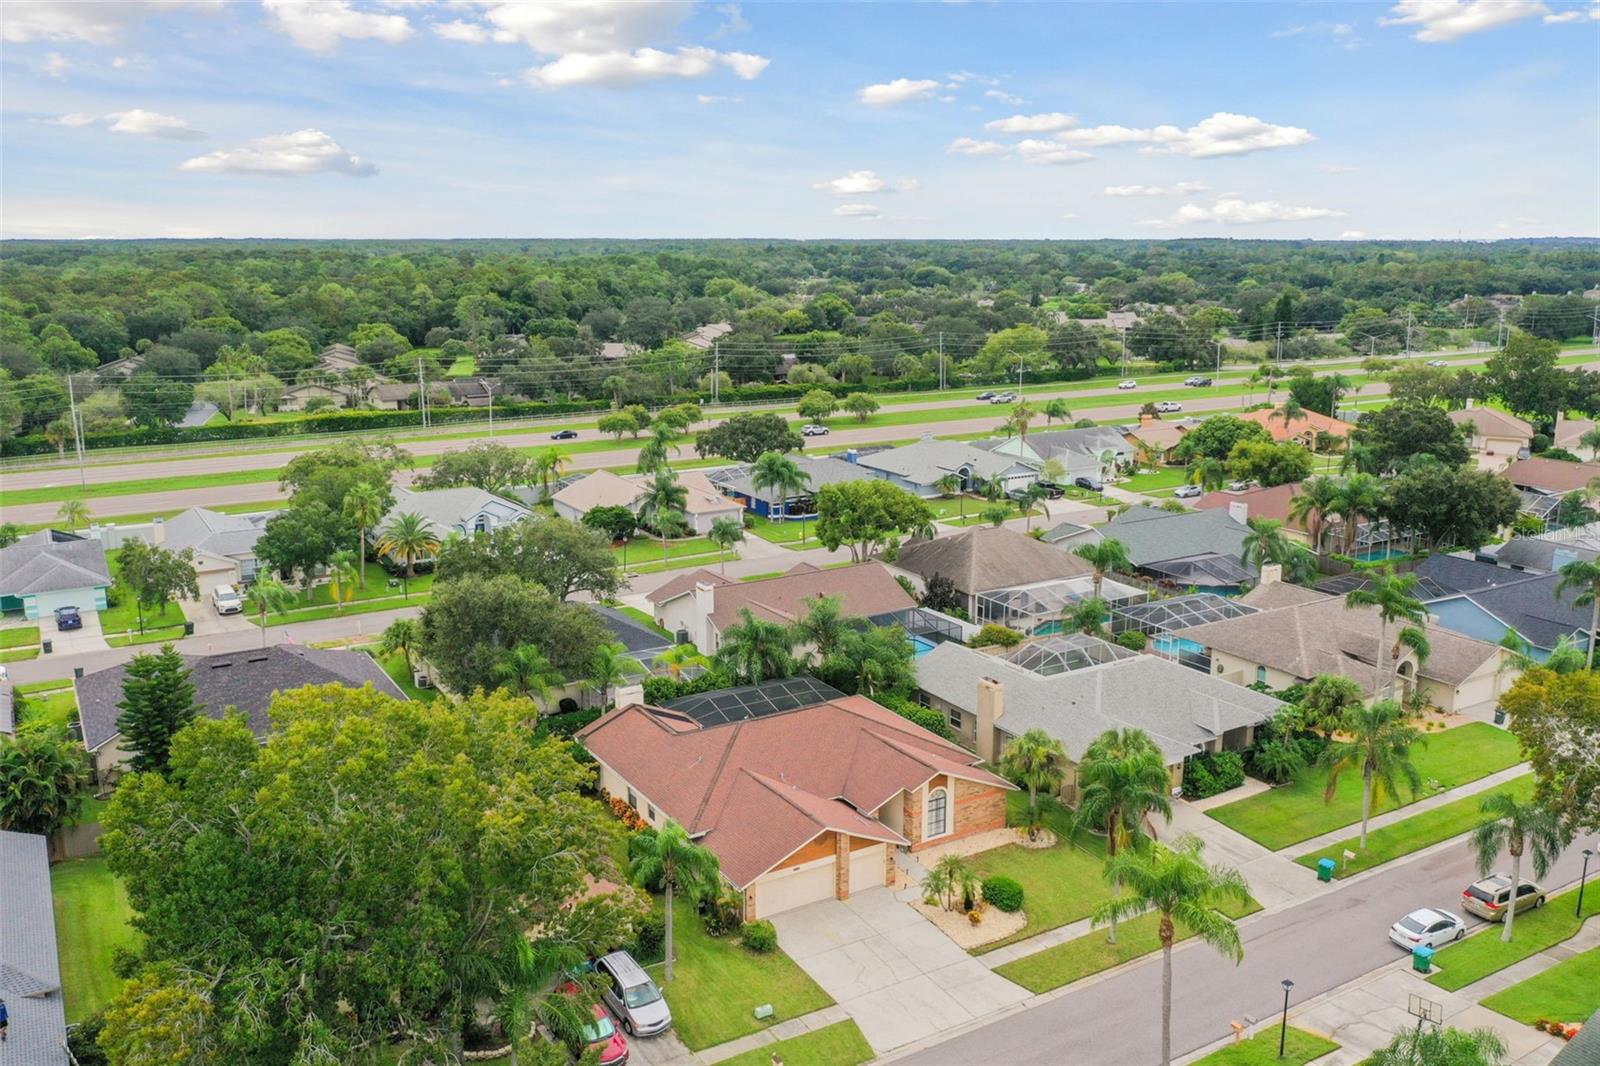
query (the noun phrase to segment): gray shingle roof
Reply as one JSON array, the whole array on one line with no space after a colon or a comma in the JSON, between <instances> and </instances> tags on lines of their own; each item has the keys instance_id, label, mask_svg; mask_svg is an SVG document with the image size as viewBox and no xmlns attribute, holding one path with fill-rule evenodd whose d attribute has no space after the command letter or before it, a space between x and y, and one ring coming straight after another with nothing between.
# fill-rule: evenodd
<instances>
[{"instance_id":1,"label":"gray shingle roof","mask_svg":"<svg viewBox=\"0 0 1600 1066\"><path fill-rule=\"evenodd\" d=\"M1203 744L1227 730L1267 721L1279 706L1278 700L1167 660L1144 655L1046 676L962 645L945 642L917 660L917 687L945 702L976 713L978 680L987 676L1003 683L1003 713L996 725L1014 737L1038 727L1061 741L1072 761L1080 760L1087 746L1108 729L1131 727L1147 731L1171 764L1199 751Z\"/></svg>"},{"instance_id":2,"label":"gray shingle roof","mask_svg":"<svg viewBox=\"0 0 1600 1066\"><path fill-rule=\"evenodd\" d=\"M809 491L814 491L823 485L861 480L868 476L859 466L831 456L808 457L793 456L794 461L808 480ZM756 490L751 482L749 466L739 466L713 475L711 480L727 490L751 497L767 500L772 490L768 489Z\"/></svg>"},{"instance_id":3,"label":"gray shingle roof","mask_svg":"<svg viewBox=\"0 0 1600 1066\"><path fill-rule=\"evenodd\" d=\"M416 514L430 523L436 536L441 538L485 509L504 509L518 513L517 519L527 518L530 512L521 504L474 487L461 487L427 490L416 490L397 485L392 491L396 503L379 524L378 530L382 530L401 513Z\"/></svg>"},{"instance_id":4,"label":"gray shingle roof","mask_svg":"<svg viewBox=\"0 0 1600 1066\"><path fill-rule=\"evenodd\" d=\"M974 526L954 535L927 540L914 540L903 546L894 565L928 580L936 573L948 577L962 593L976 593L1093 573L1088 563L1072 554L1005 527Z\"/></svg>"},{"instance_id":5,"label":"gray shingle roof","mask_svg":"<svg viewBox=\"0 0 1600 1066\"><path fill-rule=\"evenodd\" d=\"M263 533L266 522L275 512L265 512L254 514L227 514L198 507L193 507L165 521L164 547L174 551L191 548L198 552L227 557L253 557L256 542Z\"/></svg>"},{"instance_id":6,"label":"gray shingle roof","mask_svg":"<svg viewBox=\"0 0 1600 1066\"><path fill-rule=\"evenodd\" d=\"M1170 512L1140 505L1118 515L1101 529L1104 536L1122 542L1132 563L1136 566L1206 554L1226 555L1238 563L1248 527L1232 518L1225 510Z\"/></svg>"},{"instance_id":7,"label":"gray shingle roof","mask_svg":"<svg viewBox=\"0 0 1600 1066\"><path fill-rule=\"evenodd\" d=\"M337 683L354 688L370 683L380 692L401 699L408 698L373 659L364 653L278 644L267 648L200 656L182 655L191 672L196 702L208 716L219 720L230 706L244 713L255 736L263 737L271 730L268 707L274 693L310 685ZM125 662L78 678L75 685L85 745L92 752L118 735Z\"/></svg>"},{"instance_id":8,"label":"gray shingle roof","mask_svg":"<svg viewBox=\"0 0 1600 1066\"><path fill-rule=\"evenodd\" d=\"M104 547L98 539L80 537L60 530L46 529L33 533L0 550L0 595L19 596L81 588L109 587L112 583L105 557Z\"/></svg>"},{"instance_id":9,"label":"gray shingle roof","mask_svg":"<svg viewBox=\"0 0 1600 1066\"><path fill-rule=\"evenodd\" d=\"M1592 560L1600 556L1600 522L1532 537L1514 537L1490 553L1486 551L1479 554L1491 555L1500 565L1532 571L1553 572L1566 563L1577 559Z\"/></svg>"},{"instance_id":10,"label":"gray shingle roof","mask_svg":"<svg viewBox=\"0 0 1600 1066\"><path fill-rule=\"evenodd\" d=\"M918 485L933 485L943 477L966 468L976 477L987 479L1000 475L1019 466L1019 461L1011 456L993 454L964 442L933 439L927 439L911 444L859 456L859 466L896 475Z\"/></svg>"},{"instance_id":11,"label":"gray shingle roof","mask_svg":"<svg viewBox=\"0 0 1600 1066\"><path fill-rule=\"evenodd\" d=\"M9 1036L0 1049L0 1061L7 1066L63 1066L68 1061L64 1052L66 1029L48 859L48 844L45 836L0 830L0 900L5 901L0 916L0 993L9 1011Z\"/></svg>"},{"instance_id":12,"label":"gray shingle roof","mask_svg":"<svg viewBox=\"0 0 1600 1066\"><path fill-rule=\"evenodd\" d=\"M650 657L672 645L671 641L659 633L616 609L605 605L591 605L614 637L626 647L628 654L640 658L648 668Z\"/></svg>"},{"instance_id":13,"label":"gray shingle roof","mask_svg":"<svg viewBox=\"0 0 1600 1066\"><path fill-rule=\"evenodd\" d=\"M1490 587L1459 594L1461 598L1469 600L1505 624L1514 628L1530 643L1541 648L1552 648L1562 636L1572 634L1581 638L1586 636L1590 619L1590 609L1575 606L1576 591L1570 589L1558 596L1555 587L1560 581L1560 574L1532 576L1502 569L1500 573L1521 579Z\"/></svg>"}]
</instances>

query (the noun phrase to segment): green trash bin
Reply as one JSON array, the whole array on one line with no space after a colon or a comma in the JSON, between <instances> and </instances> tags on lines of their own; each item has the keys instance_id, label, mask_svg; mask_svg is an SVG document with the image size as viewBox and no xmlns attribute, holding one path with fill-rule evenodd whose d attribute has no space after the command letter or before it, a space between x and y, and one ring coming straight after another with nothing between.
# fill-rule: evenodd
<instances>
[{"instance_id":1,"label":"green trash bin","mask_svg":"<svg viewBox=\"0 0 1600 1066\"><path fill-rule=\"evenodd\" d=\"M1431 960L1435 953L1435 948L1425 945L1418 945L1412 950L1413 969L1420 974L1428 974L1431 970Z\"/></svg>"},{"instance_id":2,"label":"green trash bin","mask_svg":"<svg viewBox=\"0 0 1600 1066\"><path fill-rule=\"evenodd\" d=\"M1329 882L1333 879L1333 875L1336 868L1335 860L1331 858L1321 858L1317 865L1317 876L1319 881L1325 882Z\"/></svg>"}]
</instances>

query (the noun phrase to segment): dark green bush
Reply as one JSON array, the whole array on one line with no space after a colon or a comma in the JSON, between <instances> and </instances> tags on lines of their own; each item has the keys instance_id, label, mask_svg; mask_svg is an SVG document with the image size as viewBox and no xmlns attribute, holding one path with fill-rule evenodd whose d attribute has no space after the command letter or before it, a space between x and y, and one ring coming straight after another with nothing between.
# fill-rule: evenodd
<instances>
[{"instance_id":1,"label":"dark green bush","mask_svg":"<svg viewBox=\"0 0 1600 1066\"><path fill-rule=\"evenodd\" d=\"M1137 630L1128 630L1116 636L1116 643L1122 647L1135 651L1143 651L1147 645L1148 639L1145 633Z\"/></svg>"},{"instance_id":2,"label":"dark green bush","mask_svg":"<svg viewBox=\"0 0 1600 1066\"><path fill-rule=\"evenodd\" d=\"M653 912L638 920L632 952L640 965L647 965L664 959L665 924L663 915Z\"/></svg>"},{"instance_id":3,"label":"dark green bush","mask_svg":"<svg viewBox=\"0 0 1600 1066\"><path fill-rule=\"evenodd\" d=\"M1183 780L1184 795L1190 798L1203 799L1239 786L1244 782L1244 759L1236 752L1225 751L1199 755L1189 759L1185 765Z\"/></svg>"},{"instance_id":4,"label":"dark green bush","mask_svg":"<svg viewBox=\"0 0 1600 1066\"><path fill-rule=\"evenodd\" d=\"M744 923L741 933L741 938L745 947L758 954L768 954L777 948L777 933L772 923L767 920L757 920Z\"/></svg>"},{"instance_id":5,"label":"dark green bush","mask_svg":"<svg viewBox=\"0 0 1600 1066\"><path fill-rule=\"evenodd\" d=\"M881 693L876 696L877 702L917 725L934 734L948 740L954 738L943 713L915 703L901 695L890 693Z\"/></svg>"},{"instance_id":6,"label":"dark green bush","mask_svg":"<svg viewBox=\"0 0 1600 1066\"><path fill-rule=\"evenodd\" d=\"M1013 913L1023 908L1024 888L1013 878L1002 875L996 875L985 879L982 884L983 898L987 903L1004 912Z\"/></svg>"}]
</instances>

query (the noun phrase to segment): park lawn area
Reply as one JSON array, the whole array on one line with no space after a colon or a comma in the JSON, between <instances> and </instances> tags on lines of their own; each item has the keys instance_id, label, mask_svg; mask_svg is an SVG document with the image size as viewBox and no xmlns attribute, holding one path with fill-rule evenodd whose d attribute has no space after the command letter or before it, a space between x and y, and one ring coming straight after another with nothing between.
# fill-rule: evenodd
<instances>
[{"instance_id":1,"label":"park lawn area","mask_svg":"<svg viewBox=\"0 0 1600 1066\"><path fill-rule=\"evenodd\" d=\"M1111 895L1103 876L1104 852L1101 838L1083 833L1074 841L1072 833L1072 813L1053 798L1041 795L1042 825L1057 835L1057 845L1043 849L1029 849L1013 843L972 856L970 861L981 877L1004 875L1016 879L1024 889L1023 909L1028 921L1019 932L974 949L978 955L1086 917L1094 905ZM1007 794L1007 822L1011 825L1027 825L1028 796L1025 790Z\"/></svg>"},{"instance_id":2,"label":"park lawn area","mask_svg":"<svg viewBox=\"0 0 1600 1066\"><path fill-rule=\"evenodd\" d=\"M745 949L736 936L712 938L688 901L680 896L674 902L675 969L673 982L665 982L663 964L649 966L668 1000L676 1033L692 1051L702 1050L831 1005L834 1000L779 948L762 956ZM753 1017L754 1007L771 1003L775 1015L764 1022Z\"/></svg>"},{"instance_id":3,"label":"park lawn area","mask_svg":"<svg viewBox=\"0 0 1600 1066\"><path fill-rule=\"evenodd\" d=\"M1318 767L1303 774L1294 783L1207 811L1208 815L1270 849L1277 850L1359 821L1362 788L1359 771L1342 773L1332 803L1323 803L1326 770ZM1515 765L1521 760L1520 743L1514 736L1487 723L1476 722L1428 735L1413 749L1412 760L1425 785L1415 798L1404 792L1406 804ZM1385 796L1373 803L1373 815L1404 806L1392 797Z\"/></svg>"},{"instance_id":4,"label":"park lawn area","mask_svg":"<svg viewBox=\"0 0 1600 1066\"><path fill-rule=\"evenodd\" d=\"M0 649L7 649L40 644L40 627L35 625L0 628Z\"/></svg>"},{"instance_id":5,"label":"park lawn area","mask_svg":"<svg viewBox=\"0 0 1600 1066\"><path fill-rule=\"evenodd\" d=\"M1037 994L1052 990L1158 950L1160 946L1158 930L1160 916L1154 912L1117 924L1117 944L1107 943L1107 929L1097 928L1077 938L1048 948L996 968L995 972ZM1260 904L1253 900L1245 907L1230 903L1221 908L1231 916L1239 918L1261 909ZM1189 939L1193 934L1179 922L1177 926L1177 943Z\"/></svg>"},{"instance_id":6,"label":"park lawn area","mask_svg":"<svg viewBox=\"0 0 1600 1066\"><path fill-rule=\"evenodd\" d=\"M13 648L0 651L0 663L30 660L38 657L41 652L40 646Z\"/></svg>"},{"instance_id":7,"label":"park lawn area","mask_svg":"<svg viewBox=\"0 0 1600 1066\"><path fill-rule=\"evenodd\" d=\"M1535 778L1530 774L1515 779L1500 787L1459 799L1368 833L1368 847L1363 851L1357 847L1358 835L1295 858L1299 864L1315 871L1319 858L1328 857L1338 862L1334 876L1340 878L1353 875L1475 829L1482 820L1480 805L1485 796L1497 793L1510 794L1524 803L1532 798ZM1345 864L1341 858L1345 850L1356 852L1358 857Z\"/></svg>"},{"instance_id":8,"label":"park lawn area","mask_svg":"<svg viewBox=\"0 0 1600 1066\"><path fill-rule=\"evenodd\" d=\"M719 1062L719 1066L770 1066L776 1054L786 1066L857 1066L872 1059L875 1055L854 1021L845 1020L802 1035L750 1050Z\"/></svg>"},{"instance_id":9,"label":"park lawn area","mask_svg":"<svg viewBox=\"0 0 1600 1066\"><path fill-rule=\"evenodd\" d=\"M68 1023L80 1022L107 1004L124 983L112 971L112 953L118 947L136 948L138 935L130 923L132 913L123 884L113 876L103 857L63 861L51 867L51 882L66 1015Z\"/></svg>"},{"instance_id":10,"label":"park lawn area","mask_svg":"<svg viewBox=\"0 0 1600 1066\"><path fill-rule=\"evenodd\" d=\"M1576 888L1548 898L1546 906L1520 913L1514 922L1512 942L1506 944L1500 940L1501 928L1497 923L1487 926L1483 931L1440 950L1434 957L1434 966L1440 971L1427 978L1432 983L1447 990L1455 991L1570 938L1578 932L1584 922L1600 912L1600 893L1586 893L1582 919L1575 914Z\"/></svg>"},{"instance_id":11,"label":"park lawn area","mask_svg":"<svg viewBox=\"0 0 1600 1066\"><path fill-rule=\"evenodd\" d=\"M476 362L475 357L468 355L456 357L452 364L445 372L446 378L461 378L470 376L476 372Z\"/></svg>"},{"instance_id":12,"label":"park lawn area","mask_svg":"<svg viewBox=\"0 0 1600 1066\"><path fill-rule=\"evenodd\" d=\"M1186 468L1164 467L1155 470L1130 476L1119 483L1119 487L1132 492L1144 493L1150 491L1176 488L1186 482L1188 474Z\"/></svg>"},{"instance_id":13,"label":"park lawn area","mask_svg":"<svg viewBox=\"0 0 1600 1066\"><path fill-rule=\"evenodd\" d=\"M1593 948L1482 1000L1482 1005L1513 1019L1530 1025L1542 1018L1565 1022L1584 1022L1600 1007L1600 948Z\"/></svg>"},{"instance_id":14,"label":"park lawn area","mask_svg":"<svg viewBox=\"0 0 1600 1066\"><path fill-rule=\"evenodd\" d=\"M1288 1028L1284 1034L1285 1053L1281 1059L1278 1055L1280 1032L1276 1027L1267 1027L1249 1039L1217 1050L1194 1062L1191 1066L1299 1066L1339 1049L1340 1045L1308 1031L1295 1027Z\"/></svg>"},{"instance_id":15,"label":"park lawn area","mask_svg":"<svg viewBox=\"0 0 1600 1066\"><path fill-rule=\"evenodd\" d=\"M107 635L105 639L108 646L116 648L131 646L176 642L183 639L185 635L182 625L169 627L147 628L142 634L136 631L131 634L124 633L113 635Z\"/></svg>"}]
</instances>

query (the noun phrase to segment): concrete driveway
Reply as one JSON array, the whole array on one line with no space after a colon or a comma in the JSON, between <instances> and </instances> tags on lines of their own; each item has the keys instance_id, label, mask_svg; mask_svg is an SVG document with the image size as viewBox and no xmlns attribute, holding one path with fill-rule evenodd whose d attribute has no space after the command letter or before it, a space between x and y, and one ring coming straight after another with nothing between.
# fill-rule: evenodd
<instances>
[{"instance_id":1,"label":"concrete driveway","mask_svg":"<svg viewBox=\"0 0 1600 1066\"><path fill-rule=\"evenodd\" d=\"M73 655L88 652L107 650L99 612L92 610L80 610L81 628L63 632L58 630L53 614L46 614L38 620L42 639L52 641L52 655Z\"/></svg>"},{"instance_id":2,"label":"concrete driveway","mask_svg":"<svg viewBox=\"0 0 1600 1066\"><path fill-rule=\"evenodd\" d=\"M774 916L781 947L848 1012L878 1055L968 1023L1028 998L1028 991L994 974L886 888L876 888L855 894L847 901L825 900Z\"/></svg>"}]
</instances>

